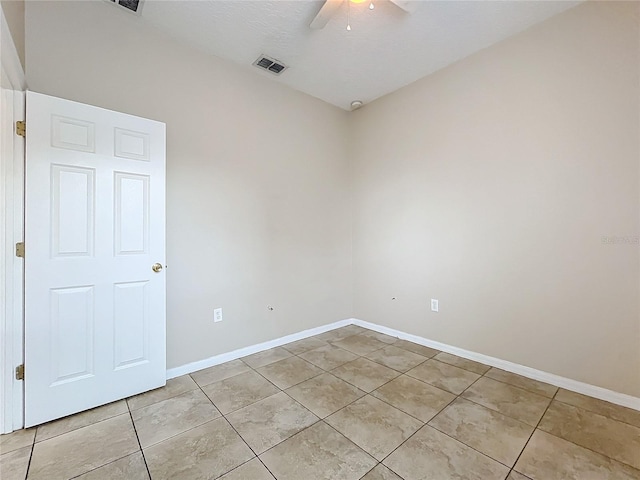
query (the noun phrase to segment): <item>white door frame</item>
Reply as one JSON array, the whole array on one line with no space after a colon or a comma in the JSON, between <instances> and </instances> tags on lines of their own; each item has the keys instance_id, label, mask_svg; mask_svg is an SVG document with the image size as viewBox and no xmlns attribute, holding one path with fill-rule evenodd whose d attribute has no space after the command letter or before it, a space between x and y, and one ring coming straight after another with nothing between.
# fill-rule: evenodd
<instances>
[{"instance_id":1,"label":"white door frame","mask_svg":"<svg viewBox=\"0 0 640 480\"><path fill-rule=\"evenodd\" d=\"M23 260L15 256L15 243L24 241L24 165L25 145L24 138L15 135L15 121L25 120L25 75L4 15L0 8L1 81L2 89L0 100L2 114L0 120L0 224L5 234L0 236L0 312L0 377L0 433L7 433L24 427L24 409L23 382L15 380L15 367L23 362L23 336L24 328L23 299L24 267Z\"/></svg>"}]
</instances>

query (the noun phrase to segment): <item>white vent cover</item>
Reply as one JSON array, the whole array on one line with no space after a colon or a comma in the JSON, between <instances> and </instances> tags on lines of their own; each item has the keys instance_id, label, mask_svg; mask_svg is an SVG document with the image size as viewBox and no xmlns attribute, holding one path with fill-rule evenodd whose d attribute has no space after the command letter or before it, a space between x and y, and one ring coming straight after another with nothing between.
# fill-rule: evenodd
<instances>
[{"instance_id":1,"label":"white vent cover","mask_svg":"<svg viewBox=\"0 0 640 480\"><path fill-rule=\"evenodd\" d=\"M142 6L143 0L105 0L110 3L118 5L126 9L130 12L140 15L141 10Z\"/></svg>"},{"instance_id":2,"label":"white vent cover","mask_svg":"<svg viewBox=\"0 0 640 480\"><path fill-rule=\"evenodd\" d=\"M280 75L288 67L281 62L268 56L262 55L252 64L257 67L268 71L276 75Z\"/></svg>"}]
</instances>

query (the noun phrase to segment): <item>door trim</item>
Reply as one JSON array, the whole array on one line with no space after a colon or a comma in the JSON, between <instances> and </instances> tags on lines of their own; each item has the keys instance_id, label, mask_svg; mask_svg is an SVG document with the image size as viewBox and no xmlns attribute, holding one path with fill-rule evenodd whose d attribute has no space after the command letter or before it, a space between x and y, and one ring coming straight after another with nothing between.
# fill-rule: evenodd
<instances>
[{"instance_id":1,"label":"door trim","mask_svg":"<svg viewBox=\"0 0 640 480\"><path fill-rule=\"evenodd\" d=\"M2 93L0 100L2 107L0 149L0 169L3 181L2 188L4 195L0 196L0 222L5 233L0 239L1 250L0 261L0 302L5 307L0 310L0 340L4 355L0 356L0 433L7 433L22 428L24 424L24 397L23 382L15 380L15 367L23 362L23 334L24 330L23 299L24 266L22 259L15 257L14 244L23 241L24 229L24 165L25 145L24 138L16 135L14 126L16 121L25 119L25 75L3 13L0 8L1 74Z\"/></svg>"}]
</instances>

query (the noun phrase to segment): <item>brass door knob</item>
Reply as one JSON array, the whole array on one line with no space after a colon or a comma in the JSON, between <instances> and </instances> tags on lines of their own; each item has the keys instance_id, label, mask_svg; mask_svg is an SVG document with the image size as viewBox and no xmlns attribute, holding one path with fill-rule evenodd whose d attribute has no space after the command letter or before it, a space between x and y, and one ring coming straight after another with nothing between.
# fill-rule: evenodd
<instances>
[{"instance_id":1,"label":"brass door knob","mask_svg":"<svg viewBox=\"0 0 640 480\"><path fill-rule=\"evenodd\" d=\"M157 273L159 273L163 268L162 264L158 263L156 263L152 266L152 270Z\"/></svg>"}]
</instances>

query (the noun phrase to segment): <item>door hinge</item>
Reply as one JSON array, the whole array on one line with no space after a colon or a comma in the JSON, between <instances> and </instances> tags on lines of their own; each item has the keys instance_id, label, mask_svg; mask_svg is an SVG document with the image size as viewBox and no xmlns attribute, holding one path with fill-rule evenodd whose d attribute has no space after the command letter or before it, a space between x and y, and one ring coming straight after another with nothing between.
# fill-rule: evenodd
<instances>
[{"instance_id":1,"label":"door hinge","mask_svg":"<svg viewBox=\"0 0 640 480\"><path fill-rule=\"evenodd\" d=\"M26 122L24 121L17 121L16 124L16 134L23 137L26 137Z\"/></svg>"},{"instance_id":2,"label":"door hinge","mask_svg":"<svg viewBox=\"0 0 640 480\"><path fill-rule=\"evenodd\" d=\"M24 364L17 366L15 370L15 374L16 380L24 380L24 376L25 372Z\"/></svg>"},{"instance_id":3,"label":"door hinge","mask_svg":"<svg viewBox=\"0 0 640 480\"><path fill-rule=\"evenodd\" d=\"M25 243L23 242L18 242L20 243L16 243L16 256L21 258L25 258Z\"/></svg>"}]
</instances>

